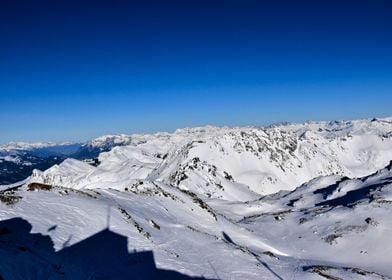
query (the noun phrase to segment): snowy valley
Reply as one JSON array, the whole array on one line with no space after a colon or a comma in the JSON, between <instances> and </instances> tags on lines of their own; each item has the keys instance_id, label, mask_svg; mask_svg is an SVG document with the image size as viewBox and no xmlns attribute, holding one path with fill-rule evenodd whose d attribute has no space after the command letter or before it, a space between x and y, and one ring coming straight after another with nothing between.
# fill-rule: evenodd
<instances>
[{"instance_id":1,"label":"snowy valley","mask_svg":"<svg viewBox=\"0 0 392 280\"><path fill-rule=\"evenodd\" d=\"M0 190L0 279L181 279L196 278L219 279L392 279L392 273L392 221L392 117L365 120L322 122L308 122L301 124L282 124L265 127L206 127L182 129L169 133L104 136L87 143L77 144L16 144L0 146L0 176L2 183ZM30 167L20 175L21 165Z\"/></svg>"}]
</instances>

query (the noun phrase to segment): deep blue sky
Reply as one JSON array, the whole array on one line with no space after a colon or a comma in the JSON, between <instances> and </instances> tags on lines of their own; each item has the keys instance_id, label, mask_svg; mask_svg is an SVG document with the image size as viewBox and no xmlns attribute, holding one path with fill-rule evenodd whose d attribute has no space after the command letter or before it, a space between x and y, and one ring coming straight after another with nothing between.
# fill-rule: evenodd
<instances>
[{"instance_id":1,"label":"deep blue sky","mask_svg":"<svg viewBox=\"0 0 392 280\"><path fill-rule=\"evenodd\" d=\"M2 0L0 4L0 142L48 140L82 140L108 133L150 132L172 130L179 127L205 125L263 125L280 121L290 121L346 119L392 115L392 0L349 1L318 0L306 1L216 1L212 0L182 1L28 1Z\"/></svg>"}]
</instances>

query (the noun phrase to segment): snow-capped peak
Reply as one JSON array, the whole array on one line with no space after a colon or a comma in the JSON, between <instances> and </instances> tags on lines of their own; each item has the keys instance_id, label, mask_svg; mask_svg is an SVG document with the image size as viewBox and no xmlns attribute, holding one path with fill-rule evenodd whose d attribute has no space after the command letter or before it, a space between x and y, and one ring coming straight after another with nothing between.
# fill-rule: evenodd
<instances>
[{"instance_id":1,"label":"snow-capped peak","mask_svg":"<svg viewBox=\"0 0 392 280\"><path fill-rule=\"evenodd\" d=\"M77 177L80 182L78 188L108 187L122 189L135 180L161 181L174 186L188 189L208 197L234 200L239 198L246 199L256 194L268 194L284 190L290 190L316 177L336 174L351 177L364 176L385 166L392 157L392 122L388 119L371 119L367 120L326 122L310 122L303 124L291 124L274 126L265 128L249 127L222 128L209 126L198 128L177 130L173 133L122 135L103 136L92 141L90 145L102 152L99 156L100 164L93 173Z\"/></svg>"}]
</instances>

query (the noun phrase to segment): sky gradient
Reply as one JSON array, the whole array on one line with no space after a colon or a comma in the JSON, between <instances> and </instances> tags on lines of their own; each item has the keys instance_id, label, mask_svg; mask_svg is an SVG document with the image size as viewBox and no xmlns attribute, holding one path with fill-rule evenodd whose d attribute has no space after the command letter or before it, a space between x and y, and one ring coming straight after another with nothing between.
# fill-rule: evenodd
<instances>
[{"instance_id":1,"label":"sky gradient","mask_svg":"<svg viewBox=\"0 0 392 280\"><path fill-rule=\"evenodd\" d=\"M323 1L222 1L33 1L3 0L0 4L0 143L11 141L68 141L85 140L102 134L166 131L188 126L213 125L266 125L274 122L365 118L392 115L392 1L373 0L365 1Z\"/></svg>"}]
</instances>

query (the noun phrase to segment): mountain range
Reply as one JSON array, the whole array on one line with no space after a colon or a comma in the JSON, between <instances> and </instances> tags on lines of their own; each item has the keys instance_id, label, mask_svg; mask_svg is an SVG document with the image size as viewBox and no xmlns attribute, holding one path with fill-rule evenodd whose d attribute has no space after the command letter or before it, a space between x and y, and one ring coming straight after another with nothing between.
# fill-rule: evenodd
<instances>
[{"instance_id":1,"label":"mountain range","mask_svg":"<svg viewBox=\"0 0 392 280\"><path fill-rule=\"evenodd\" d=\"M103 236L117 240L116 235L125 237L127 251L152 252L155 272L175 273L170 277L201 277L211 279L388 279L392 277L390 265L392 246L390 242L392 201L392 117L350 121L308 122L301 124L284 123L265 127L207 127L179 129L172 133L165 133L103 136L87 143L39 144L13 143L0 146L0 219L6 222L0 228L0 241L8 245L0 247L0 256L7 261L0 263L0 279L25 279L27 275L37 275L37 279L117 279L123 279L126 271L137 272L141 279L152 279L139 264L144 258L129 262L115 261L117 255L110 251ZM65 253L92 243L85 240L96 240L93 247L105 247L97 255L108 253L92 263L87 257L75 263ZM16 220L31 227L24 235L11 234L15 229ZM37 234L47 241L41 246L34 244ZM41 261L48 255L53 256L53 261ZM94 264L103 268L94 270Z\"/></svg>"}]
</instances>

